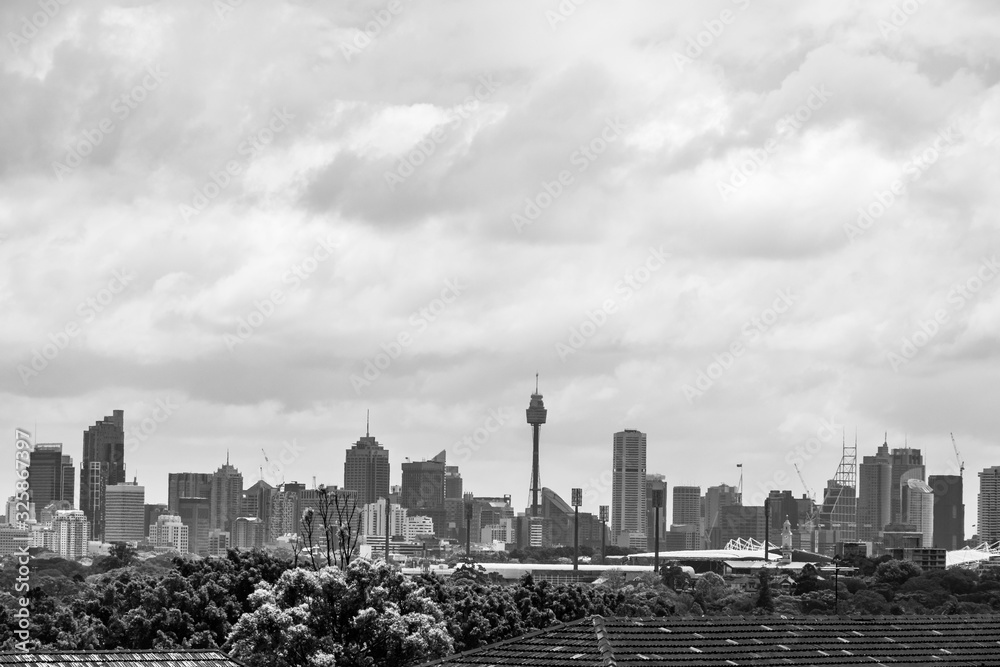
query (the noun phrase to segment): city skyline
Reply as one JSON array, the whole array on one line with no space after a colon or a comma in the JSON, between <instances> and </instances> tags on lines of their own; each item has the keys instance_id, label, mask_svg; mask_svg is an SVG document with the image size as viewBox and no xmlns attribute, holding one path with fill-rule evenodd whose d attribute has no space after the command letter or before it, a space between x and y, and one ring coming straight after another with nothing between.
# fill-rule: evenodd
<instances>
[{"instance_id":1,"label":"city skyline","mask_svg":"<svg viewBox=\"0 0 1000 667\"><path fill-rule=\"evenodd\" d=\"M892 461L900 457L892 450L909 451L916 452L916 459L904 458L900 458L898 462L896 475L900 477L905 481L904 473L908 472L914 468L919 468L922 474L922 479L928 482L930 477L941 477L949 473L952 467L957 467L957 463L950 466L946 466L946 471L942 473L931 470L926 470L926 465L918 462L924 459L920 448L909 444L908 440L904 440L904 447L895 447L890 444L886 451L889 471L892 469ZM271 482L267 479L269 475L265 473L265 482L272 483L273 486L280 486L282 481L290 483L294 482L302 486L300 488L313 488L313 478L318 483L347 488L344 484L346 480L337 480L328 475L313 475L307 479L300 480L293 475L286 479ZM366 420L366 432L357 442L344 448L345 456L349 456L352 449L356 451L359 444L363 444L367 447L374 445L379 446L391 461L391 449L378 442L375 437L370 434L370 414ZM190 470L182 472L176 471L172 471L167 476L172 479L177 476L184 475L191 476L192 480L196 478L203 480L199 483L205 488L200 492L207 498L212 495L212 472L204 472L196 473ZM251 487L255 481L259 480L259 476L252 475L242 475L242 470L235 466L231 466L229 462L229 452L226 452L226 462L214 474L219 474L225 469L231 469L233 468L243 476L241 478L247 481L242 486L247 489ZM666 502L665 516L671 516L667 512L674 512L673 498L673 491L676 487L667 476L666 482L668 485L668 493ZM85 439L88 432L92 432L103 424L112 422L117 423L117 420L125 418L118 415L124 411L114 410L115 417L106 417L90 427L85 432ZM750 495L746 495L750 488L748 484L744 488L744 505L753 506L762 504L763 500L763 495L759 497L759 502L753 502L757 499ZM860 483L862 470L861 464L865 462L864 460L867 454L863 447L859 447L857 477ZM792 485L792 489L786 486L782 487L779 485L767 490L790 490L795 497L803 494L805 490L795 488L796 485ZM976 501L975 497L978 492L978 485L971 486L966 483L963 496L969 493L973 493L972 507L976 507ZM976 524L967 522L971 513L966 512L965 531L967 538L977 532L974 528ZM423 462L432 461L448 454L448 450L443 450L434 457L422 457L418 459L413 459L414 462ZM514 505L518 507L517 494L508 489L502 489L502 493L511 495L515 498ZM403 481L402 474L402 464L409 460L409 457L405 457L406 461L399 461L399 481L401 486ZM899 507L900 499L897 488L897 493L893 494L888 494L890 499L894 498L896 507ZM530 515L530 504L531 498L529 489L526 495L527 503L525 507ZM159 485L152 479L151 482L143 482L146 488L155 487ZM552 489L560 495L568 495L568 491L561 489ZM152 498L149 502L160 502L157 496L147 496L147 499ZM528 447L529 459L530 461L530 443L531 435L529 430L527 436L529 443ZM491 495L490 493L481 493L474 491L477 496L487 497ZM392 474L393 466L389 465L389 475L390 483L393 479ZM39 443L46 445L50 450L55 444L63 444L61 443ZM649 474L658 474L658 471L654 469L648 469ZM706 488L719 483L726 484L726 482L708 483ZM126 456L125 465L125 471L127 471L129 463ZM264 471L265 466L258 466L258 472ZM686 484L677 484L678 487L691 486ZM66 453L66 446L62 445L62 452ZM163 502L169 502L169 497L164 497ZM879 450L884 449L884 444L879 446ZM759 484L759 487L762 491L765 487ZM457 467L461 470L461 466L449 466L449 468L453 467ZM184 493L196 493L193 491L187 491ZM972 512L971 516L976 516L976 512ZM883 436L888 437L887 431ZM272 462L272 471L275 469ZM166 488L171 488L169 483ZM608 470L612 470L610 464ZM971 505L967 501L965 505ZM280 470L284 471L283 466ZM393 483L392 486L398 486ZM676 465L674 470L677 471Z\"/></svg>"}]
</instances>

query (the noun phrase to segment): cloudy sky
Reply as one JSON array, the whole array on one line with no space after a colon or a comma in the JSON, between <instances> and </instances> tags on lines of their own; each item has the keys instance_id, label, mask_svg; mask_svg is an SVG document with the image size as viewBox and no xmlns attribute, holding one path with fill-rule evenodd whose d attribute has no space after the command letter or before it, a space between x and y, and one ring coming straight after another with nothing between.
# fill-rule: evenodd
<instances>
[{"instance_id":1,"label":"cloudy sky","mask_svg":"<svg viewBox=\"0 0 1000 667\"><path fill-rule=\"evenodd\" d=\"M250 485L269 456L264 479L342 484L344 449L363 435L369 408L372 434L389 449L395 485L404 459L430 458L443 449L477 495L511 494L520 508L527 504L531 439L524 413L538 373L549 419L542 431L541 481L567 498L574 485L586 488L586 511L610 502L611 434L627 427L648 433L648 471L666 474L669 485L736 483L743 462L745 501L758 503L767 486L803 492L793 462L817 495L837 468L844 431L865 456L883 442L922 448L931 474L958 471L949 433L953 431L966 464L966 527L976 523L976 470L1000 463L997 410L1000 97L1000 9L988 0L769 4L759 0L670 3L474 2L56 2L4 2L0 8L0 303L3 307L0 413L6 429L37 427L41 442L62 442L79 463L84 428L116 408L126 411L127 467L146 486L148 501L165 501L168 471L214 471L229 454Z\"/></svg>"}]
</instances>

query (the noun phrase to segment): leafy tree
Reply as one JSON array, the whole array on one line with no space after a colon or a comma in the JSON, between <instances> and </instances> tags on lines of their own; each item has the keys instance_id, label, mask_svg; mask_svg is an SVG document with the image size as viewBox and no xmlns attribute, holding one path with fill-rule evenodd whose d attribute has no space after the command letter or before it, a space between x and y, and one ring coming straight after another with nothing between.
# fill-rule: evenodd
<instances>
[{"instance_id":1,"label":"leafy tree","mask_svg":"<svg viewBox=\"0 0 1000 667\"><path fill-rule=\"evenodd\" d=\"M879 584L885 584L897 588L903 585L908 580L921 574L922 570L919 566L909 561L891 560L878 565L873 576L874 583Z\"/></svg>"},{"instance_id":2,"label":"leafy tree","mask_svg":"<svg viewBox=\"0 0 1000 667\"><path fill-rule=\"evenodd\" d=\"M820 588L819 573L815 566L811 563L806 563L801 570L798 575L794 577L795 582L794 595L799 596L818 590Z\"/></svg>"},{"instance_id":3,"label":"leafy tree","mask_svg":"<svg viewBox=\"0 0 1000 667\"><path fill-rule=\"evenodd\" d=\"M236 658L253 667L307 665L348 667L378 665L406 665L447 655L453 650L454 642L448 633L441 609L424 589L382 561L355 560L344 570L330 566L316 571L293 569L284 572L276 584L262 583L251 597L252 612L243 615L232 630L226 645Z\"/></svg>"},{"instance_id":4,"label":"leafy tree","mask_svg":"<svg viewBox=\"0 0 1000 667\"><path fill-rule=\"evenodd\" d=\"M770 572L765 568L761 568L758 577L759 582L758 587L758 593L755 605L756 608L765 612L774 612L774 601L770 587Z\"/></svg>"}]
</instances>

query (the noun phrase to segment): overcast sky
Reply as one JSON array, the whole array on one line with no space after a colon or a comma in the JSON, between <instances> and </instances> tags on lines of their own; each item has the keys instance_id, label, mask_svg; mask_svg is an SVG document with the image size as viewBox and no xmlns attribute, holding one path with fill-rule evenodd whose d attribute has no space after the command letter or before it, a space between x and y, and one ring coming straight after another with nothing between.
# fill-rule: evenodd
<instances>
[{"instance_id":1,"label":"overcast sky","mask_svg":"<svg viewBox=\"0 0 1000 667\"><path fill-rule=\"evenodd\" d=\"M597 3L543 2L66 2L0 4L0 304L3 308L0 414L6 429L37 427L41 442L62 442L79 465L84 428L116 409L125 410L127 471L147 487L147 502L165 501L168 471L214 471L229 455L250 486L269 457L264 479L343 484L344 450L364 434L366 410L371 409L371 433L389 449L394 485L404 458L430 458L443 449L476 495L511 494L520 509L528 503L531 437L524 415L539 372L549 422L542 428L541 480L568 500L573 486L585 487L585 511L610 502L611 435L628 427L648 433L648 471L666 474L668 485L736 483L743 462L745 502L759 502L767 485L803 493L793 462L817 496L837 469L843 432L869 456L882 441L923 449L930 475L958 472L950 431L965 461L967 531L976 521L977 470L1000 463L997 369L1000 140L1000 8L990 1L924 2L765 3L761 0Z\"/></svg>"}]
</instances>

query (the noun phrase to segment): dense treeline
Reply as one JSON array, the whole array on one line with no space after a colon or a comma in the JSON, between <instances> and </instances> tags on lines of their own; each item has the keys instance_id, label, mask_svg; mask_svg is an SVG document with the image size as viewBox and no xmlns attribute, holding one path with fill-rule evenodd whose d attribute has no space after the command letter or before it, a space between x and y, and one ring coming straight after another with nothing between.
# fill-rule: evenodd
<instances>
[{"instance_id":1,"label":"dense treeline","mask_svg":"<svg viewBox=\"0 0 1000 667\"><path fill-rule=\"evenodd\" d=\"M729 586L721 577L710 573L692 582L672 563L663 568L662 577L649 574L627 583L619 572L596 584L552 584L525 577L514 586L493 582L480 566L464 565L446 581L427 575L409 578L380 562L356 560L346 567L295 568L291 562L260 551L230 551L227 558L206 560L160 556L138 564L129 550L120 550L89 567L57 558L32 558L31 638L34 648L81 649L223 648L250 666L409 664L485 645L558 622L575 620L592 614L634 616L775 613L790 615L837 613L856 615L920 613L949 614L1000 613L1000 581L993 573L958 569L924 572L910 563L890 560L859 562L859 577L839 577L836 595L833 581L807 565L786 595L763 573L756 591L746 592ZM6 650L14 646L16 601L9 592L0 593L0 642ZM13 591L13 569L7 561L0 579L2 590Z\"/></svg>"}]
</instances>

